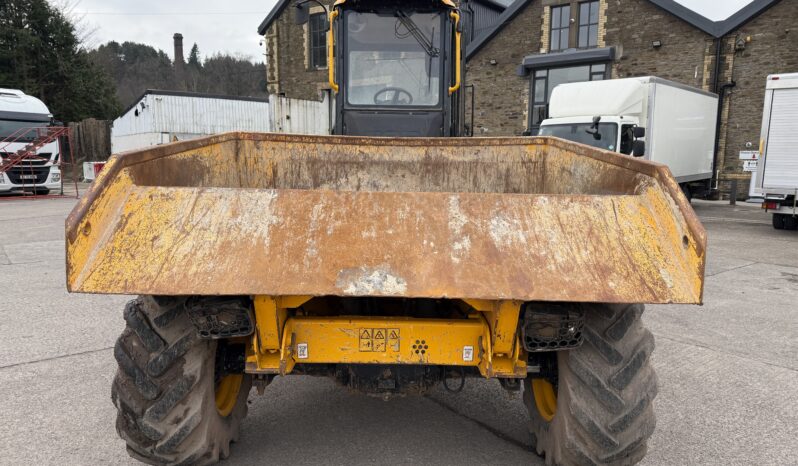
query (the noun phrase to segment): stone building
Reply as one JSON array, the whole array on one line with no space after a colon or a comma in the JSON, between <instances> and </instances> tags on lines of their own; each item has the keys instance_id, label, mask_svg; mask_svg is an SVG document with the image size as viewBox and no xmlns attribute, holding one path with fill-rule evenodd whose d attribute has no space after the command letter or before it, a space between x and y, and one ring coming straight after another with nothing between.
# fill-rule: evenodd
<instances>
[{"instance_id":1,"label":"stone building","mask_svg":"<svg viewBox=\"0 0 798 466\"><path fill-rule=\"evenodd\" d=\"M775 73L798 72L798 0L750 0L737 9L720 8L716 11L691 10L683 5L690 2L671 0L472 0L460 5L467 18L472 18L466 54L468 92L474 92L474 108L467 107L467 121L473 110L474 136L489 136L534 134L540 121L547 116L549 95L555 85L566 82L654 75L717 93L721 101L717 142L716 169L720 191L727 192L731 180L739 180L739 196L745 197L750 174L743 172L738 152L758 147L766 76ZM269 91L299 98L320 98L322 92L328 92L325 61L313 60L313 49L324 38L313 31L313 21L297 27L286 9L290 0L280 0L258 30L266 38Z\"/></svg>"}]
</instances>

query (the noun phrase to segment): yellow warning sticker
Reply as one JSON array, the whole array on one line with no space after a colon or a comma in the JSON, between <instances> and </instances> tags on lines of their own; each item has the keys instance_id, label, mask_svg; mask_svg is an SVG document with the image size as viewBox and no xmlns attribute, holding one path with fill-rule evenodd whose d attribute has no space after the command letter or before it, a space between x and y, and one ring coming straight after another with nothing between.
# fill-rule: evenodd
<instances>
[{"instance_id":1,"label":"yellow warning sticker","mask_svg":"<svg viewBox=\"0 0 798 466\"><path fill-rule=\"evenodd\" d=\"M359 352L386 352L389 347L393 351L399 352L399 347L400 333L399 329L384 329L378 328L372 329L364 328L358 330L359 338Z\"/></svg>"}]
</instances>

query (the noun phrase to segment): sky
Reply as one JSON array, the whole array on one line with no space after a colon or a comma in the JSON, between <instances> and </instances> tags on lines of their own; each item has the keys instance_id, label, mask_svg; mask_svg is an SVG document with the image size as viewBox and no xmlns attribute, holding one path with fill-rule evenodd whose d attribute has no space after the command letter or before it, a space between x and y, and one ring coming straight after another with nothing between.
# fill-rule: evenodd
<instances>
[{"instance_id":1,"label":"sky","mask_svg":"<svg viewBox=\"0 0 798 466\"><path fill-rule=\"evenodd\" d=\"M747 5L753 2L753 0L674 0L678 3L713 21L721 21L726 19Z\"/></svg>"},{"instance_id":2,"label":"sky","mask_svg":"<svg viewBox=\"0 0 798 466\"><path fill-rule=\"evenodd\" d=\"M87 28L94 31L87 44L92 48L112 40L119 42L132 41L151 45L173 56L173 33L180 32L184 37L184 46L186 57L193 43L197 43L203 58L219 51L242 55L254 61L263 61L263 48L259 44L261 38L257 33L257 27L275 4L277 0L228 0L221 2L210 0L175 0L168 2L152 0L48 0L54 4L69 4L75 18L79 18ZM754 0L674 0L679 3L714 21L724 20Z\"/></svg>"},{"instance_id":3,"label":"sky","mask_svg":"<svg viewBox=\"0 0 798 466\"><path fill-rule=\"evenodd\" d=\"M263 47L259 45L261 39L256 30L277 0L227 0L223 2L212 0L173 0L169 2L153 0L48 0L55 5L68 4L74 18L78 18L87 28L94 31L86 45L93 48L113 40L119 42L130 41L148 44L162 50L173 58L173 34L179 32L184 36L184 51L186 58L193 43L198 43L201 56L206 57L218 52L226 52L243 55L254 61L263 61Z\"/></svg>"}]
</instances>

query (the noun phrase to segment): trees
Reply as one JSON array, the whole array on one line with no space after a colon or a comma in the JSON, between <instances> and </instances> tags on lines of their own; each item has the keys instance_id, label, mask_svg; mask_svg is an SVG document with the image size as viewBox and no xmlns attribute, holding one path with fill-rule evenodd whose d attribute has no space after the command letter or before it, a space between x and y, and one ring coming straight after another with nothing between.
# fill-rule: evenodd
<instances>
[{"instance_id":1,"label":"trees","mask_svg":"<svg viewBox=\"0 0 798 466\"><path fill-rule=\"evenodd\" d=\"M160 89L164 90L177 89L176 81L172 61L164 52L147 45L133 42L125 42L121 44L113 41L99 47L91 52L93 59L105 69L112 78L116 86L116 96L123 105L129 105L147 89Z\"/></svg>"},{"instance_id":2,"label":"trees","mask_svg":"<svg viewBox=\"0 0 798 466\"><path fill-rule=\"evenodd\" d=\"M185 84L177 82L172 62L165 52L144 44L131 42L118 43L110 41L91 52L93 59L111 75L116 84L118 100L124 105L132 103L147 89L171 90L184 89L193 92L242 96L266 96L265 73L265 65L261 63L253 63L245 57L222 54L216 54L202 61L197 43L193 45L189 54L184 73Z\"/></svg>"},{"instance_id":3,"label":"trees","mask_svg":"<svg viewBox=\"0 0 798 466\"><path fill-rule=\"evenodd\" d=\"M41 98L48 106L56 118L65 121L79 121L90 117L106 119L115 117L119 110L119 104L116 98L113 83L107 73L95 63L80 42L74 26L64 14L43 0L5 0L0 3L0 82L5 86L21 89L28 94Z\"/></svg>"}]
</instances>

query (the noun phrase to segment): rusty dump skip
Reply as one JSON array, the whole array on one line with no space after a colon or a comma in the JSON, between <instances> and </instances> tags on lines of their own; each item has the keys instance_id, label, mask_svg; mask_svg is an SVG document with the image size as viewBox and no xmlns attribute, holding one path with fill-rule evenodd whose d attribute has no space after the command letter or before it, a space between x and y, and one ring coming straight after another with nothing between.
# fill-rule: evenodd
<instances>
[{"instance_id":1,"label":"rusty dump skip","mask_svg":"<svg viewBox=\"0 0 798 466\"><path fill-rule=\"evenodd\" d=\"M596 302L701 303L707 235L666 167L556 139L530 138L395 139L231 133L114 156L67 220L67 281L70 292L184 295L307 295L433 297Z\"/></svg>"}]
</instances>

